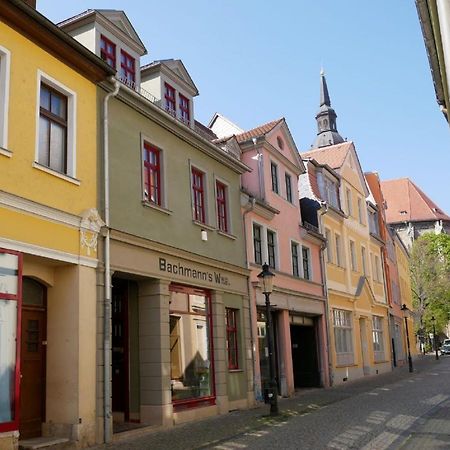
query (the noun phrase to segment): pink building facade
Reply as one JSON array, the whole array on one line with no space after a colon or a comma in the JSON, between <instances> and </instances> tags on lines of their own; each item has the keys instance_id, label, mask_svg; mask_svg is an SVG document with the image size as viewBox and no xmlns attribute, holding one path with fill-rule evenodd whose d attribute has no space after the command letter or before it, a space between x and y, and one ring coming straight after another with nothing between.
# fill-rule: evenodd
<instances>
[{"instance_id":1,"label":"pink building facade","mask_svg":"<svg viewBox=\"0 0 450 450\"><path fill-rule=\"evenodd\" d=\"M267 387L269 376L268 350L266 346L266 320L265 301L258 276L263 263L268 263L271 271L275 274L273 291L270 297L273 319L278 392L283 396L291 396L297 388L329 385L326 316L326 292L324 288L321 257L324 240L316 228L302 222L298 190L298 176L305 170L284 118L247 131L235 129L232 139L239 144L241 160L253 170L242 176L242 209L246 239L248 267L251 271L249 291L250 291L254 342L255 382L257 397L263 395ZM213 125L218 125L220 116Z\"/></svg>"}]
</instances>

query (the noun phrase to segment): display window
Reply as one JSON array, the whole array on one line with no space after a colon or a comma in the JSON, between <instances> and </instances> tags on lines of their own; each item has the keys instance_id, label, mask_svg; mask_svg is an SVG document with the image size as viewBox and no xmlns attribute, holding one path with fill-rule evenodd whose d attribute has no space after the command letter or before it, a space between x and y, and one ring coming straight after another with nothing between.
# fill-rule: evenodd
<instances>
[{"instance_id":1,"label":"display window","mask_svg":"<svg viewBox=\"0 0 450 450\"><path fill-rule=\"evenodd\" d=\"M22 262L21 253L0 249L0 431L9 431L18 429L19 393L19 360L20 312L21 290L21 272Z\"/></svg>"},{"instance_id":2,"label":"display window","mask_svg":"<svg viewBox=\"0 0 450 450\"><path fill-rule=\"evenodd\" d=\"M172 400L175 408L180 408L194 406L200 404L215 404L213 347L211 309L211 300L208 292L171 284L170 295L170 359Z\"/></svg>"}]
</instances>

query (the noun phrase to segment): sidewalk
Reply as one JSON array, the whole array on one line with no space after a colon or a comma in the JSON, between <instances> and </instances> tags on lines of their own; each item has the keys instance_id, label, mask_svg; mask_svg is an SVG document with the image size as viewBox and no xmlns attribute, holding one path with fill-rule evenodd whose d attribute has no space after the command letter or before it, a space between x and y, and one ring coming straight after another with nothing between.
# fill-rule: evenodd
<instances>
[{"instance_id":1,"label":"sidewalk","mask_svg":"<svg viewBox=\"0 0 450 450\"><path fill-rule=\"evenodd\" d=\"M279 400L280 415L275 417L269 417L269 405L260 404L256 407L248 410L231 412L225 415L217 416L196 422L179 425L169 429L163 430L140 429L132 432L114 434L114 442L95 447L98 450L102 449L153 450L178 450L209 448L246 433L257 433L274 424L287 421L290 417L309 414L322 407L379 387L388 384L404 379L437 366L441 362L435 360L434 355L424 355L414 360L414 374L409 374L407 365L384 374L367 377L353 381L349 381L341 385L326 389L318 388L298 391L294 397Z\"/></svg>"}]
</instances>

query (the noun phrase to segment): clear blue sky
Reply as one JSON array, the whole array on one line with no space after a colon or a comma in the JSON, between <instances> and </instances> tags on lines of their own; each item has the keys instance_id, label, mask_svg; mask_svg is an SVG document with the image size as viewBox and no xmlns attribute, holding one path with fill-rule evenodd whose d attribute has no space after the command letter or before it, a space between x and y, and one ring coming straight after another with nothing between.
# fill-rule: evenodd
<instances>
[{"instance_id":1,"label":"clear blue sky","mask_svg":"<svg viewBox=\"0 0 450 450\"><path fill-rule=\"evenodd\" d=\"M414 1L396 0L363 1L359 0L290 0L272 1L242 0L140 1L98 0L67 2L52 0L37 0L37 9L55 23L90 8L123 9L149 51L142 64L156 59L181 58L201 93L195 100L195 118L206 124L214 112L220 112L243 128L248 129L279 117L285 117L299 149L303 152L309 148L316 134L315 116L319 99L319 74L322 64L325 70L332 103L338 115L337 126L342 136L354 141L364 170L379 172L382 179L409 177L450 215L450 137L449 128L436 102L431 76Z\"/></svg>"}]
</instances>

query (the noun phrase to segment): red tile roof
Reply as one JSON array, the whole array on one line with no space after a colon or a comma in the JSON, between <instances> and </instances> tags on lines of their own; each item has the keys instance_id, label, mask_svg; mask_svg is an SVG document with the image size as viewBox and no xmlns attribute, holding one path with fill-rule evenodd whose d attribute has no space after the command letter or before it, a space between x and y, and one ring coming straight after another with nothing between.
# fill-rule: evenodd
<instances>
[{"instance_id":1,"label":"red tile roof","mask_svg":"<svg viewBox=\"0 0 450 450\"><path fill-rule=\"evenodd\" d=\"M435 220L446 220L450 221L450 217L444 212L417 186L408 178L397 179L381 182L382 193L387 205L386 214L386 220L388 223L407 222L413 222Z\"/></svg>"},{"instance_id":2,"label":"red tile roof","mask_svg":"<svg viewBox=\"0 0 450 450\"><path fill-rule=\"evenodd\" d=\"M283 120L282 118L267 123L252 129L240 134L236 135L236 139L237 139L239 143L246 141L254 137L258 137L266 134L269 132L278 124Z\"/></svg>"},{"instance_id":3,"label":"red tile roof","mask_svg":"<svg viewBox=\"0 0 450 450\"><path fill-rule=\"evenodd\" d=\"M301 153L301 158L311 158L315 160L320 164L326 164L333 169L338 169L342 166L346 156L353 143L350 141L343 143L316 149L307 152Z\"/></svg>"}]
</instances>

